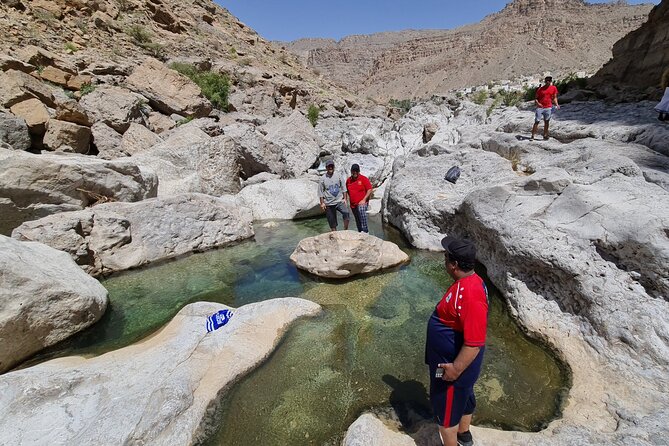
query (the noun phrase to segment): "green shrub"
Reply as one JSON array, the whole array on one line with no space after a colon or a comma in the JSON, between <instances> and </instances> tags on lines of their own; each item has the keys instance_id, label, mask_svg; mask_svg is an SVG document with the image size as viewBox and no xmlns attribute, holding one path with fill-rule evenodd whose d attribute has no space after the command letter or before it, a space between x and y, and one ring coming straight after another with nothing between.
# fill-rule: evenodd
<instances>
[{"instance_id":1,"label":"green shrub","mask_svg":"<svg viewBox=\"0 0 669 446\"><path fill-rule=\"evenodd\" d=\"M75 52L79 49L78 48L73 42L66 42L64 46L64 49L68 52L74 53Z\"/></svg>"},{"instance_id":2,"label":"green shrub","mask_svg":"<svg viewBox=\"0 0 669 446\"><path fill-rule=\"evenodd\" d=\"M320 111L320 108L313 104L309 106L307 116L312 126L315 127L317 123Z\"/></svg>"},{"instance_id":3,"label":"green shrub","mask_svg":"<svg viewBox=\"0 0 669 446\"><path fill-rule=\"evenodd\" d=\"M86 95L93 92L94 91L96 87L90 83L84 83L79 90L82 96Z\"/></svg>"},{"instance_id":4,"label":"green shrub","mask_svg":"<svg viewBox=\"0 0 669 446\"><path fill-rule=\"evenodd\" d=\"M536 92L538 89L538 87L525 87L523 91L523 99L526 101L534 101L536 98Z\"/></svg>"},{"instance_id":5,"label":"green shrub","mask_svg":"<svg viewBox=\"0 0 669 446\"><path fill-rule=\"evenodd\" d=\"M587 85L587 78L583 78L579 77L574 73L572 72L563 79L559 80L554 83L558 90L560 94L563 94L571 89L584 89Z\"/></svg>"},{"instance_id":6,"label":"green shrub","mask_svg":"<svg viewBox=\"0 0 669 446\"><path fill-rule=\"evenodd\" d=\"M129 36L138 44L146 44L151 43L152 39L152 34L141 25L132 25L124 31Z\"/></svg>"},{"instance_id":7,"label":"green shrub","mask_svg":"<svg viewBox=\"0 0 669 446\"><path fill-rule=\"evenodd\" d=\"M395 108L400 109L403 115L411 109L412 105L411 101L408 99L399 100L395 99L390 99L389 102L389 106Z\"/></svg>"},{"instance_id":8,"label":"green shrub","mask_svg":"<svg viewBox=\"0 0 669 446\"><path fill-rule=\"evenodd\" d=\"M523 99L523 92L519 91L501 91L502 104L506 106L516 106L520 104Z\"/></svg>"},{"instance_id":9,"label":"green shrub","mask_svg":"<svg viewBox=\"0 0 669 446\"><path fill-rule=\"evenodd\" d=\"M176 71L188 77L200 87L204 96L218 109L223 110L227 110L230 84L229 78L225 75L209 71L201 71L191 64L183 63L173 63L169 66Z\"/></svg>"},{"instance_id":10,"label":"green shrub","mask_svg":"<svg viewBox=\"0 0 669 446\"><path fill-rule=\"evenodd\" d=\"M473 102L478 105L483 105L489 97L488 92L489 91L484 90L480 90L475 92L472 96L472 102Z\"/></svg>"},{"instance_id":11,"label":"green shrub","mask_svg":"<svg viewBox=\"0 0 669 446\"><path fill-rule=\"evenodd\" d=\"M486 112L486 117L490 117L494 110L495 109L501 104L502 100L502 95L495 95L493 102L487 109Z\"/></svg>"},{"instance_id":12,"label":"green shrub","mask_svg":"<svg viewBox=\"0 0 669 446\"><path fill-rule=\"evenodd\" d=\"M165 49L163 44L151 42L139 45L150 53L149 54L158 59L162 60L165 56Z\"/></svg>"}]
</instances>

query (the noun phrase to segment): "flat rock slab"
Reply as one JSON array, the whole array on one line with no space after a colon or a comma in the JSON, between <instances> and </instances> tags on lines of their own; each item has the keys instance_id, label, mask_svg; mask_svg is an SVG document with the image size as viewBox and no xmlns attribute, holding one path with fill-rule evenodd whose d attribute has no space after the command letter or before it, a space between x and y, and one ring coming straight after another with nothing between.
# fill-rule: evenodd
<instances>
[{"instance_id":1,"label":"flat rock slab","mask_svg":"<svg viewBox=\"0 0 669 446\"><path fill-rule=\"evenodd\" d=\"M249 209L236 205L232 198L219 198L202 194L183 194L163 199L151 199L136 203L105 203L81 211L65 212L24 223L12 232L15 239L38 241L66 252L86 271L94 276L141 266L153 262L193 252L199 252L227 245L254 236L252 213Z\"/></svg>"},{"instance_id":2,"label":"flat rock slab","mask_svg":"<svg viewBox=\"0 0 669 446\"><path fill-rule=\"evenodd\" d=\"M382 240L369 234L350 231L341 231L326 233L301 240L290 258L299 268L321 277L332 278L346 278L359 274L370 273L400 265L409 261L409 256L401 250L394 243Z\"/></svg>"},{"instance_id":3,"label":"flat rock slab","mask_svg":"<svg viewBox=\"0 0 669 446\"><path fill-rule=\"evenodd\" d=\"M288 220L312 217L322 215L318 194L318 183L305 178L286 180L271 180L258 184L249 185L243 188L235 198L238 203L251 209L255 220Z\"/></svg>"},{"instance_id":4,"label":"flat rock slab","mask_svg":"<svg viewBox=\"0 0 669 446\"><path fill-rule=\"evenodd\" d=\"M203 441L206 419L221 392L268 357L289 325L299 317L317 315L321 306L309 301L295 298L282 298L247 305L237 309L229 322L217 330L207 334L205 318L227 307L217 303L198 302L184 307L167 326L151 337L134 345L93 358L65 357L0 376L0 428L3 444L22 445L101 445L105 444L186 445Z\"/></svg>"},{"instance_id":5,"label":"flat rock slab","mask_svg":"<svg viewBox=\"0 0 669 446\"><path fill-rule=\"evenodd\" d=\"M54 344L91 325L101 317L107 306L107 291L100 283L83 272L67 254L39 243L22 242L0 235L0 373L18 364L43 348ZM8 430L2 428L3 437Z\"/></svg>"}]
</instances>

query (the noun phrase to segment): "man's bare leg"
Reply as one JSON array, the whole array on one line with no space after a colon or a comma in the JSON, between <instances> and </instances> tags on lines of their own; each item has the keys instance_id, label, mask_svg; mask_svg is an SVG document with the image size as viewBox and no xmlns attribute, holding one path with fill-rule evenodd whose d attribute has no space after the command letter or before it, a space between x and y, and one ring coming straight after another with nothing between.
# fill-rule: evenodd
<instances>
[{"instance_id":1,"label":"man's bare leg","mask_svg":"<svg viewBox=\"0 0 669 446\"><path fill-rule=\"evenodd\" d=\"M344 220L344 230L348 230L350 219L346 219L348 220Z\"/></svg>"},{"instance_id":2,"label":"man's bare leg","mask_svg":"<svg viewBox=\"0 0 669 446\"><path fill-rule=\"evenodd\" d=\"M457 446L457 439L458 425L451 427L447 428L439 425L439 432L442 442L443 446Z\"/></svg>"},{"instance_id":3,"label":"man's bare leg","mask_svg":"<svg viewBox=\"0 0 669 446\"><path fill-rule=\"evenodd\" d=\"M333 227L330 228L331 232L335 232L337 230L336 227L332 228Z\"/></svg>"},{"instance_id":4,"label":"man's bare leg","mask_svg":"<svg viewBox=\"0 0 669 446\"><path fill-rule=\"evenodd\" d=\"M463 433L468 431L469 430L473 414L468 414L470 415L463 415L460 422L458 426L458 433Z\"/></svg>"},{"instance_id":5,"label":"man's bare leg","mask_svg":"<svg viewBox=\"0 0 669 446\"><path fill-rule=\"evenodd\" d=\"M534 139L534 137L537 131L539 122L535 122L535 123L532 129L531 135L531 139Z\"/></svg>"},{"instance_id":6,"label":"man's bare leg","mask_svg":"<svg viewBox=\"0 0 669 446\"><path fill-rule=\"evenodd\" d=\"M549 122L550 121L546 120L544 122L544 130L543 134L544 138L547 138L548 136Z\"/></svg>"}]
</instances>

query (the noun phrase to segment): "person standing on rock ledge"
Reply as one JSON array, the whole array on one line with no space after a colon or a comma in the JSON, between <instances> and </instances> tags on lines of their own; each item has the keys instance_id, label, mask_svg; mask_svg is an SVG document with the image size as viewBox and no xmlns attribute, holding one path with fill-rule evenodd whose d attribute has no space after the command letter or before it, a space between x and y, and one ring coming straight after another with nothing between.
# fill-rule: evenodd
<instances>
[{"instance_id":1,"label":"person standing on rock ledge","mask_svg":"<svg viewBox=\"0 0 669 446\"><path fill-rule=\"evenodd\" d=\"M348 195L345 181L340 174L335 174L335 165L333 160L326 161L326 172L321 178L319 184L319 196L321 209L325 211L327 220L331 231L337 231L337 212L341 212L344 223L344 230L348 229L350 219L348 209Z\"/></svg>"},{"instance_id":2,"label":"person standing on rock ledge","mask_svg":"<svg viewBox=\"0 0 669 446\"><path fill-rule=\"evenodd\" d=\"M346 187L349 197L351 210L355 219L356 225L358 232L362 232L369 233L367 221L367 212L368 202L373 190L370 180L360 173L360 168L358 164L351 165L351 176L346 181Z\"/></svg>"},{"instance_id":3,"label":"person standing on rock ledge","mask_svg":"<svg viewBox=\"0 0 669 446\"><path fill-rule=\"evenodd\" d=\"M470 240L447 237L440 241L445 250L445 267L447 272L455 281L437 305L428 322L425 352L425 362L429 366L430 380L430 399L433 411L439 426L439 433L444 446L472 446L473 440L469 428L476 403L473 387L479 376L484 353L487 330L488 306L488 294L483 280L475 273L476 251L475 245Z\"/></svg>"},{"instance_id":4,"label":"person standing on rock ledge","mask_svg":"<svg viewBox=\"0 0 669 446\"><path fill-rule=\"evenodd\" d=\"M549 137L548 135L549 123L552 115L553 105L558 111L560 107L557 100L558 92L557 88L552 83L552 76L547 76L544 81L544 85L537 89L535 99L536 108L535 115L535 122L533 126L530 139L533 141L542 117L544 121L543 139L548 141Z\"/></svg>"}]
</instances>

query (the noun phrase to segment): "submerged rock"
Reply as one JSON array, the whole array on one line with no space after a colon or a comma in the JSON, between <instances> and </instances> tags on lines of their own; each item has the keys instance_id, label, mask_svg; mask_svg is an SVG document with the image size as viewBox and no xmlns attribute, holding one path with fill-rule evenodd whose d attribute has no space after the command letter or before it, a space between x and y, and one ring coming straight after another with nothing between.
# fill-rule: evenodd
<instances>
[{"instance_id":1,"label":"submerged rock","mask_svg":"<svg viewBox=\"0 0 669 446\"><path fill-rule=\"evenodd\" d=\"M208 415L219 402L220 393L268 357L289 325L299 317L316 315L320 310L319 305L302 299L282 298L246 305L236 310L228 323L214 332L207 333L206 318L226 307L217 303L198 302L184 307L169 324L154 335L134 345L93 358L66 357L0 376L0 429L7 444L128 444L183 445L201 442L207 434Z\"/></svg>"},{"instance_id":2,"label":"submerged rock","mask_svg":"<svg viewBox=\"0 0 669 446\"><path fill-rule=\"evenodd\" d=\"M84 273L65 253L39 243L22 242L0 235L0 330L0 372L4 372L40 350L56 343L91 325L101 317L107 307L107 290L98 282ZM9 432L10 428L3 428L3 437Z\"/></svg>"},{"instance_id":3,"label":"submerged rock","mask_svg":"<svg viewBox=\"0 0 669 446\"><path fill-rule=\"evenodd\" d=\"M111 203L101 204L85 210L61 213L25 223L12 232L15 239L39 241L68 253L84 270L93 275L99 275L127 269L193 252L199 252L227 245L253 236L252 213L246 208L237 206L232 199L223 199L201 194L184 194L162 199L150 199L135 203Z\"/></svg>"},{"instance_id":4,"label":"submerged rock","mask_svg":"<svg viewBox=\"0 0 669 446\"><path fill-rule=\"evenodd\" d=\"M409 256L400 250L398 246L391 242L384 241L372 235L350 231L339 231L326 233L301 240L290 258L298 267L318 276L329 278L346 278L358 274L370 273L402 264L409 261Z\"/></svg>"}]
</instances>

